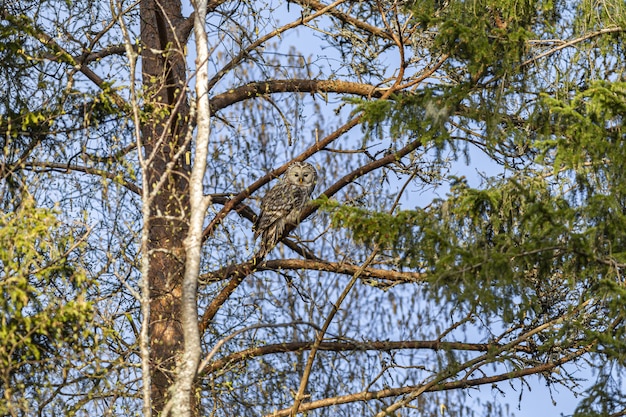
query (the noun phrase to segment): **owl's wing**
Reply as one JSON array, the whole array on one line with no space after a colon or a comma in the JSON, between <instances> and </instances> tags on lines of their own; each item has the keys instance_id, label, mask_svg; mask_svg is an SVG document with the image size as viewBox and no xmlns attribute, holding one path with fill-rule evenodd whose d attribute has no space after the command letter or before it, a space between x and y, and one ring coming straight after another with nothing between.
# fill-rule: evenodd
<instances>
[{"instance_id":1,"label":"owl's wing","mask_svg":"<svg viewBox=\"0 0 626 417\"><path fill-rule=\"evenodd\" d=\"M285 217L294 207L289 185L281 182L269 190L266 195L262 198L261 205L261 211L254 224L255 234L255 238L278 220Z\"/></svg>"}]
</instances>

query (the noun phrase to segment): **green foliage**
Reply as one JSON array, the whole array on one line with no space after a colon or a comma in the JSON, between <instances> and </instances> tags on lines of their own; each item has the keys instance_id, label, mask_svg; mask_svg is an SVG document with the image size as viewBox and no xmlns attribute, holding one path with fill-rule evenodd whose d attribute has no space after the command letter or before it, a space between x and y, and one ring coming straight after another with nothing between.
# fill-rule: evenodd
<instances>
[{"instance_id":1,"label":"green foliage","mask_svg":"<svg viewBox=\"0 0 626 417\"><path fill-rule=\"evenodd\" d=\"M626 401L623 400L623 385L624 381L622 376L615 373L614 363L609 362L600 370L600 374L597 381L585 394L578 409L573 417L602 417L614 415L620 414L614 414L616 410L622 410L626 408Z\"/></svg>"},{"instance_id":2,"label":"green foliage","mask_svg":"<svg viewBox=\"0 0 626 417\"><path fill-rule=\"evenodd\" d=\"M367 211L353 207L337 207L333 212L333 226L348 228L356 241L370 245L375 243L401 257L405 266L428 272L436 292L451 300L473 303L478 297L484 310L525 315L530 308L544 314L547 307L541 293L550 289L557 292L568 289L574 294L584 288L595 288L604 281L613 282L620 279L619 272L609 266L616 262L623 262L626 246L621 232L626 226L626 215L615 210L620 196L604 196L591 206L579 206L566 195L557 194L550 183L540 177L516 177L495 182L485 189L472 189L463 181L456 182L447 200L437 200L427 209L400 211L392 215ZM511 311L511 297L518 297L523 308L516 312ZM563 306L553 300L551 308L558 309ZM604 291L604 299L616 291Z\"/></svg>"},{"instance_id":3,"label":"green foliage","mask_svg":"<svg viewBox=\"0 0 626 417\"><path fill-rule=\"evenodd\" d=\"M544 112L549 112L551 116L550 123L553 128L553 136L536 144L542 152L540 162L544 162L554 156L554 165L558 168L574 169L580 172L584 167L596 174L612 174L603 176L594 186L599 186L607 180L614 186L622 186L623 180L625 149L622 142L624 138L622 128L623 118L626 113L626 82L608 82L604 80L595 80L586 88L576 92L571 98L561 99L545 95L543 100Z\"/></svg>"},{"instance_id":4,"label":"green foliage","mask_svg":"<svg viewBox=\"0 0 626 417\"><path fill-rule=\"evenodd\" d=\"M550 362L555 351L590 349L598 363L609 361L620 373L626 364L625 285L623 275L626 263L626 150L623 124L626 116L626 84L623 77L624 35L617 30L605 36L584 38L591 31L613 31L624 20L624 1L588 2L557 6L550 1L498 2L486 0L467 2L416 1L410 6L418 23L432 32L431 50L451 57L444 65L453 83L431 84L418 91L393 96L390 103L354 102L364 117L368 134L395 141L417 137L437 149L457 150L469 141L506 168L502 177L487 177L479 188L470 187L463 179L451 177L451 188L445 199L434 200L428 208L385 213L358 207L326 204L334 227L347 229L356 243L366 246L378 245L399 267L419 272L430 280L424 290L431 299L447 302L476 313L485 324L493 321L510 328L530 328L552 320L560 323L542 332L532 345L541 361ZM577 416L607 415L623 408L623 382L610 373L602 374L586 394ZM530 60L545 48L530 53L533 42L563 37L560 12L576 16L571 35L577 46L562 55L555 51L541 63Z\"/></svg>"},{"instance_id":5,"label":"green foliage","mask_svg":"<svg viewBox=\"0 0 626 417\"><path fill-rule=\"evenodd\" d=\"M0 45L0 61L6 67L2 70L10 70L18 71L34 66L32 56L25 46L25 40L29 37L23 32L28 32L32 31L32 23L24 16L19 16L13 17L7 16L8 20L4 20L0 21L0 37L4 40Z\"/></svg>"},{"instance_id":6,"label":"green foliage","mask_svg":"<svg viewBox=\"0 0 626 417\"><path fill-rule=\"evenodd\" d=\"M410 229L410 225L418 223L419 217L419 213L415 211L398 211L391 215L386 213L371 211L362 208L351 206L341 205L328 199L321 208L332 213L331 223L331 227L338 228L348 228L352 234L353 239L357 242L371 246L375 244L384 249L393 250L406 247L406 240L409 235L405 232Z\"/></svg>"},{"instance_id":7,"label":"green foliage","mask_svg":"<svg viewBox=\"0 0 626 417\"><path fill-rule=\"evenodd\" d=\"M26 109L22 109L20 113L13 111L4 115L0 115L0 128L4 137L9 136L16 139L19 136L25 136L33 138L39 138L47 133L52 123L51 115L44 111L30 111Z\"/></svg>"},{"instance_id":8,"label":"green foliage","mask_svg":"<svg viewBox=\"0 0 626 417\"><path fill-rule=\"evenodd\" d=\"M441 9L438 1L416 1L413 8L417 20L423 27L436 29L437 33L433 47L434 51L450 55L462 67L466 69L469 77L466 81L473 83L486 76L500 77L512 71L526 52L525 41L533 37L533 27L541 20L546 21L545 13L553 8L552 1L505 1L482 0L478 1L451 1Z\"/></svg>"},{"instance_id":9,"label":"green foliage","mask_svg":"<svg viewBox=\"0 0 626 417\"><path fill-rule=\"evenodd\" d=\"M391 103L362 100L353 101L365 119L366 132L380 138L389 136L394 139L409 135L420 136L425 143L431 143L440 150L450 146L456 158L460 149L467 158L466 149L458 148L459 143L451 138L450 131L460 127L465 131L482 131L485 152L496 159L523 154L528 148L528 132L522 124L521 114L529 120L537 117L537 129L547 125L547 120L536 114L535 104L517 109L511 108L511 103L524 100L524 93L534 81L524 62L533 56L529 51L529 41L551 36L558 18L557 7L553 1L534 0L505 2L490 0L444 2L426 0L413 2L411 8L415 22L431 35L429 49L432 54L449 56L442 66L448 78L439 83L421 85L419 90L393 95L390 99Z\"/></svg>"},{"instance_id":10,"label":"green foliage","mask_svg":"<svg viewBox=\"0 0 626 417\"><path fill-rule=\"evenodd\" d=\"M76 265L72 259L79 245L71 235L63 233L53 211L35 208L32 201L26 199L18 211L0 215L0 315L0 390L4 399L9 401L0 402L0 415L27 412L36 399L32 397L53 377L56 364L71 360L72 355L68 353L79 349L89 339L92 329L86 325L93 317L92 305L85 298L86 291L90 284L83 269Z\"/></svg>"},{"instance_id":11,"label":"green foliage","mask_svg":"<svg viewBox=\"0 0 626 417\"><path fill-rule=\"evenodd\" d=\"M415 93L393 96L387 101L370 101L359 99L353 99L349 101L356 105L355 112L359 112L364 117L364 126L375 132L377 136L383 136L382 126L390 125L389 135L396 139L405 135L418 133L422 134L440 126L454 110L462 98L467 94L456 86L455 88L441 89L437 92L431 89L425 89Z\"/></svg>"}]
</instances>

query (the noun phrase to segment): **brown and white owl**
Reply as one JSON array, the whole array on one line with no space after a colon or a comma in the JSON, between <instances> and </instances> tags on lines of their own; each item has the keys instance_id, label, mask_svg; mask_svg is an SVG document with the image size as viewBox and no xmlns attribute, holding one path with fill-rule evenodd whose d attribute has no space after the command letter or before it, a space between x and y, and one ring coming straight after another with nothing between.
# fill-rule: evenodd
<instances>
[{"instance_id":1,"label":"brown and white owl","mask_svg":"<svg viewBox=\"0 0 626 417\"><path fill-rule=\"evenodd\" d=\"M298 225L302 211L310 200L317 181L317 172L311 164L306 162L294 162L289 167L278 183L266 193L261 202L261 211L254 224L254 238L261 236L260 256L264 256L279 242L287 225Z\"/></svg>"}]
</instances>

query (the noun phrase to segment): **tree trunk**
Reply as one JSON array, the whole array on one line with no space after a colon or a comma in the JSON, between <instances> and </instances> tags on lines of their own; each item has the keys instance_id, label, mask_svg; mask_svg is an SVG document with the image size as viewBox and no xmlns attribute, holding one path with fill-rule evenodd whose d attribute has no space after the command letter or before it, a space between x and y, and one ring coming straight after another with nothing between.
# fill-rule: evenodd
<instances>
[{"instance_id":1,"label":"tree trunk","mask_svg":"<svg viewBox=\"0 0 626 417\"><path fill-rule=\"evenodd\" d=\"M187 155L179 153L185 145L185 135L188 124L189 110L185 86L186 75L183 48L177 39L173 29L183 23L180 1L176 0L161 2L150 0L142 0L140 5L142 46L141 53L146 116L150 118L142 127L146 159L152 158L144 175L148 177L151 189L143 192L152 192L156 183L165 180L152 202L149 234L150 264L149 280L151 299L150 303L151 317L149 326L151 355L152 405L154 414L159 415L167 400L168 389L173 381L176 357L181 351L183 343L183 333L180 321L181 301L181 286L185 264L183 242L188 230L187 213L189 205L189 166L185 160Z\"/></svg>"}]
</instances>

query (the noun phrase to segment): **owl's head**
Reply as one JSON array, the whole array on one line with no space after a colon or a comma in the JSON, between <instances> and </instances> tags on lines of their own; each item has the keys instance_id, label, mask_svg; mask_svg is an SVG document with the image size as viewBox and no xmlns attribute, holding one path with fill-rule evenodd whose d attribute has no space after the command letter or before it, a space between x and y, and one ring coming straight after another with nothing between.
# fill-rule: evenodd
<instances>
[{"instance_id":1,"label":"owl's head","mask_svg":"<svg viewBox=\"0 0 626 417\"><path fill-rule=\"evenodd\" d=\"M290 165L285 174L285 181L291 184L305 186L309 187L315 185L317 181L317 173L314 167L310 163L304 162L295 162Z\"/></svg>"}]
</instances>

